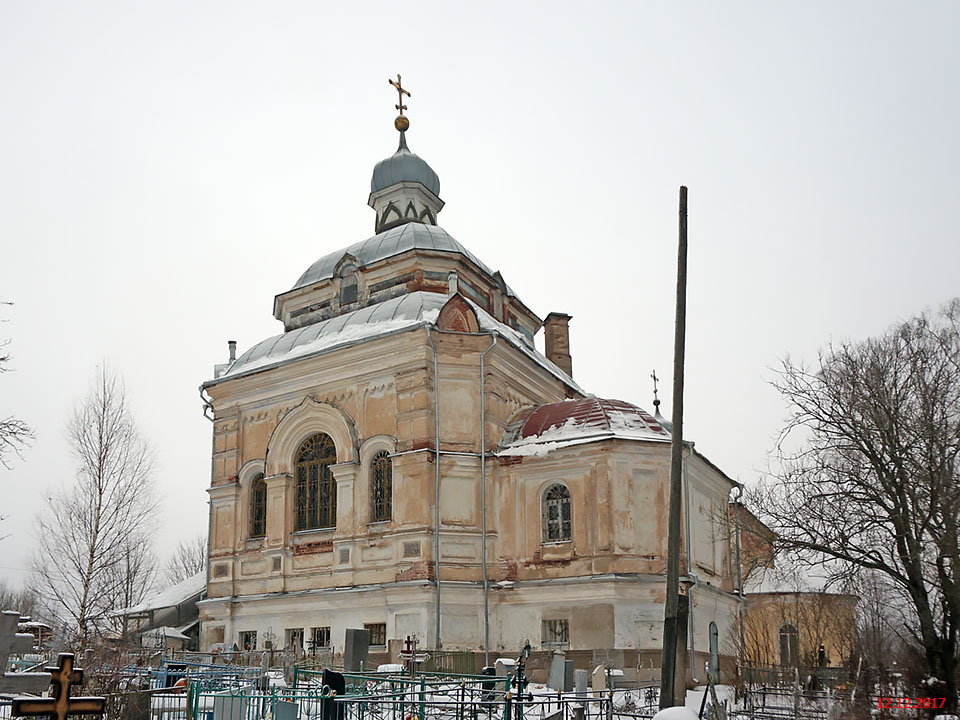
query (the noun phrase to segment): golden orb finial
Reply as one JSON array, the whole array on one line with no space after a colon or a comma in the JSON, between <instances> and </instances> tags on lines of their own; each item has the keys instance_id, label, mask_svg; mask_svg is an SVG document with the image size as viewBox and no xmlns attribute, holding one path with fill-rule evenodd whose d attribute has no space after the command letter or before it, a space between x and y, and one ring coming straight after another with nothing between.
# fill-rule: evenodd
<instances>
[{"instance_id":1,"label":"golden orb finial","mask_svg":"<svg viewBox=\"0 0 960 720\"><path fill-rule=\"evenodd\" d=\"M395 118L394 126L397 130L401 132L408 130L410 124L409 120L406 116L400 115Z\"/></svg>"}]
</instances>

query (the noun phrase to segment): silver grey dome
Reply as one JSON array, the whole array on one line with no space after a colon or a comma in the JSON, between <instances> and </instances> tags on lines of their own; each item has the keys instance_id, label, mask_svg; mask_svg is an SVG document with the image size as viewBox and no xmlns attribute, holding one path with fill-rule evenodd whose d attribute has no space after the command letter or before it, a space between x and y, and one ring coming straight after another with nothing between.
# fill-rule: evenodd
<instances>
[{"instance_id":1,"label":"silver grey dome","mask_svg":"<svg viewBox=\"0 0 960 720\"><path fill-rule=\"evenodd\" d=\"M438 176L426 162L408 149L405 139L405 134L401 132L399 149L392 156L377 163L374 169L371 181L371 194L400 182L418 182L439 198L440 185Z\"/></svg>"},{"instance_id":2,"label":"silver grey dome","mask_svg":"<svg viewBox=\"0 0 960 720\"><path fill-rule=\"evenodd\" d=\"M440 227L411 222L379 233L365 240L325 256L313 263L295 284L291 290L306 286L333 277L336 266L345 254L351 254L362 267L413 249L447 252L463 255L489 275L494 273L489 268L460 243ZM508 294L513 295L512 290L508 290Z\"/></svg>"}]
</instances>

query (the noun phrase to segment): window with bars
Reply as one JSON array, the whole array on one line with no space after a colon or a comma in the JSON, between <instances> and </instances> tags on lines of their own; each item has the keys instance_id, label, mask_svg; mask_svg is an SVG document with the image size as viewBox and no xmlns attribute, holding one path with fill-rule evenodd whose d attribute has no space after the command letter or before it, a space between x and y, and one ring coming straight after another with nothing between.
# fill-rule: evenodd
<instances>
[{"instance_id":1,"label":"window with bars","mask_svg":"<svg viewBox=\"0 0 960 720\"><path fill-rule=\"evenodd\" d=\"M542 645L547 646L565 646L569 644L569 623L568 619L544 619L542 622Z\"/></svg>"},{"instance_id":2,"label":"window with bars","mask_svg":"<svg viewBox=\"0 0 960 720\"><path fill-rule=\"evenodd\" d=\"M364 624L364 628L368 630L370 634L370 646L386 646L386 623L376 623L374 624Z\"/></svg>"},{"instance_id":3,"label":"window with bars","mask_svg":"<svg viewBox=\"0 0 960 720\"><path fill-rule=\"evenodd\" d=\"M311 437L302 444L296 456L296 531L304 530L336 527L336 484L330 471L330 466L336 463L336 450L332 440L328 435L320 433Z\"/></svg>"},{"instance_id":4,"label":"window with bars","mask_svg":"<svg viewBox=\"0 0 960 720\"><path fill-rule=\"evenodd\" d=\"M380 451L372 458L370 471L371 479L371 522L389 521L392 516L392 461L389 453L385 451Z\"/></svg>"},{"instance_id":5,"label":"window with bars","mask_svg":"<svg viewBox=\"0 0 960 720\"><path fill-rule=\"evenodd\" d=\"M239 636L240 640L240 648L243 650L255 650L257 646L257 631L242 631Z\"/></svg>"},{"instance_id":6,"label":"window with bars","mask_svg":"<svg viewBox=\"0 0 960 720\"><path fill-rule=\"evenodd\" d=\"M321 627L315 627L311 628L310 652L314 652L330 648L331 630L329 626L323 626Z\"/></svg>"},{"instance_id":7,"label":"window with bars","mask_svg":"<svg viewBox=\"0 0 960 720\"><path fill-rule=\"evenodd\" d=\"M304 630L301 628L288 628L285 632L285 647L290 648L299 653L303 653L303 644Z\"/></svg>"},{"instance_id":8,"label":"window with bars","mask_svg":"<svg viewBox=\"0 0 960 720\"><path fill-rule=\"evenodd\" d=\"M264 537L266 528L266 496L267 490L264 475L261 473L255 476L250 486L249 527L249 537L254 538Z\"/></svg>"},{"instance_id":9,"label":"window with bars","mask_svg":"<svg viewBox=\"0 0 960 720\"><path fill-rule=\"evenodd\" d=\"M570 492L566 486L558 483L548 488L543 497L542 506L542 522L543 542L561 542L571 540L571 503Z\"/></svg>"}]
</instances>

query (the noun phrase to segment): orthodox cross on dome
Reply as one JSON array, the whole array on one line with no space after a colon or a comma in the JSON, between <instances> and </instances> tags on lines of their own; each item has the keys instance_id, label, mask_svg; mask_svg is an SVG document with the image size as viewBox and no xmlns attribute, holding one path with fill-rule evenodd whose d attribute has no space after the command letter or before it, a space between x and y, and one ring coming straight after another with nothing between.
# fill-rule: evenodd
<instances>
[{"instance_id":1,"label":"orthodox cross on dome","mask_svg":"<svg viewBox=\"0 0 960 720\"><path fill-rule=\"evenodd\" d=\"M74 669L74 653L60 653L59 658L59 665L55 667L46 667L45 671L52 675L51 696L47 698L17 697L13 699L12 716L43 716L60 720L66 720L68 715L90 714L103 716L105 709L105 699L101 697L70 697L70 688L75 685L80 686L83 681L83 669Z\"/></svg>"},{"instance_id":2,"label":"orthodox cross on dome","mask_svg":"<svg viewBox=\"0 0 960 720\"><path fill-rule=\"evenodd\" d=\"M653 403L655 410L655 414L658 412L660 401L658 397L658 378L654 369L650 377L652 378L654 385L654 398Z\"/></svg>"},{"instance_id":3,"label":"orthodox cross on dome","mask_svg":"<svg viewBox=\"0 0 960 720\"><path fill-rule=\"evenodd\" d=\"M396 83L393 79L388 79L389 84L397 90L398 94L398 103L395 107L399 112L398 116L395 120L395 126L398 131L403 132L409 128L409 119L403 115L403 111L409 108L403 103L404 97L402 96L412 97L410 92L406 89L402 87L401 79L401 75L398 73Z\"/></svg>"}]
</instances>

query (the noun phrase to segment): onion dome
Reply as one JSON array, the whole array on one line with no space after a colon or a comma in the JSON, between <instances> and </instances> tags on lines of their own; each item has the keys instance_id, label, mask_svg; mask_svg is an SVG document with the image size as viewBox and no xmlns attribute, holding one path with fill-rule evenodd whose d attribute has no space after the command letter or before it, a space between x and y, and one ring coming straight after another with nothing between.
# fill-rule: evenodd
<instances>
[{"instance_id":1,"label":"onion dome","mask_svg":"<svg viewBox=\"0 0 960 720\"><path fill-rule=\"evenodd\" d=\"M409 150L405 137L405 132L401 131L399 146L397 150L392 156L377 163L374 169L371 181L371 193L376 193L400 182L416 182L422 185L435 196L439 197L440 185L438 175L423 159Z\"/></svg>"}]
</instances>

